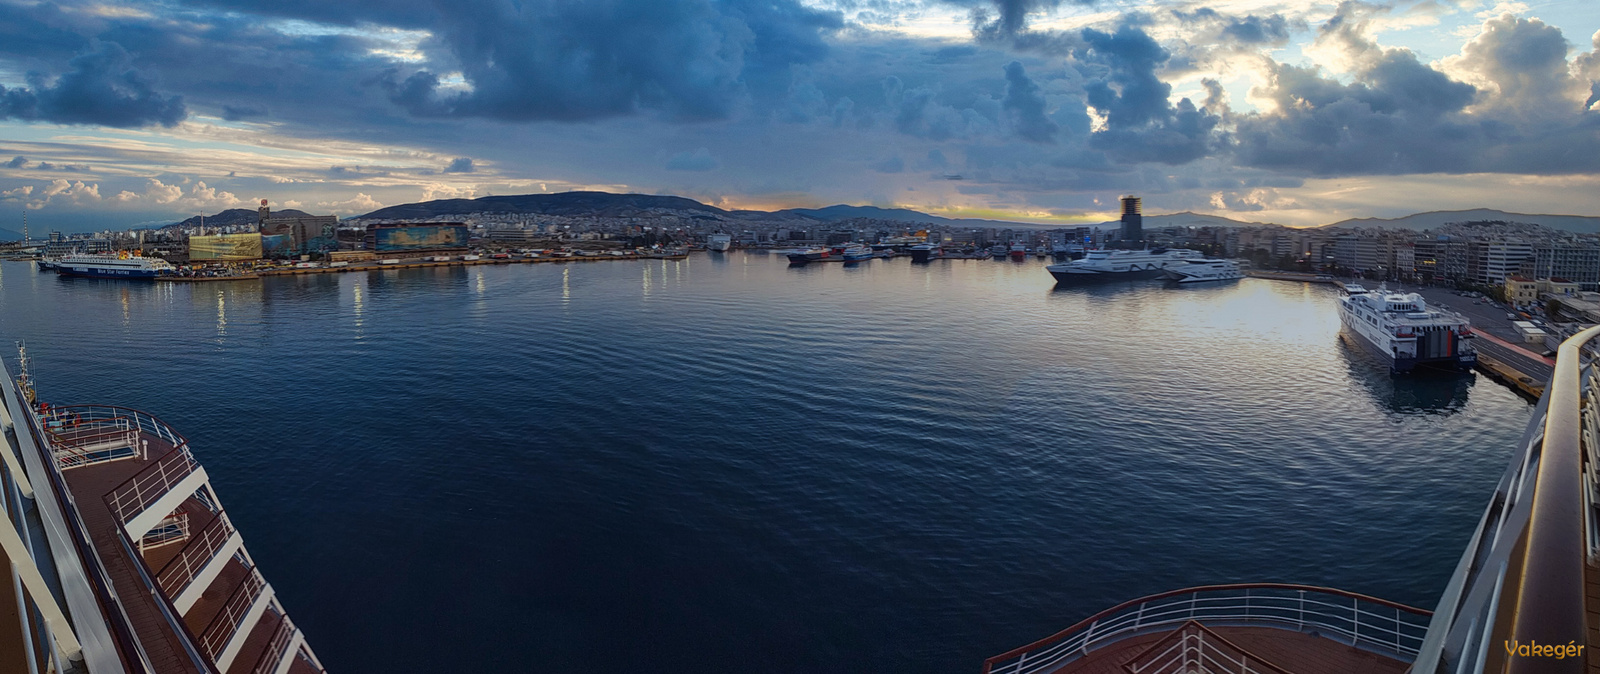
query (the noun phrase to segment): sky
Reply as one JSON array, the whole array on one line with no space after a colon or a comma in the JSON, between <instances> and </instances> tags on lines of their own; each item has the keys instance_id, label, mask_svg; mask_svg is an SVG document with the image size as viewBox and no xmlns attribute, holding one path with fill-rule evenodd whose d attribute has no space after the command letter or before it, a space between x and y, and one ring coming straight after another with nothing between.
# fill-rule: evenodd
<instances>
[{"instance_id":1,"label":"sky","mask_svg":"<svg viewBox=\"0 0 1600 674\"><path fill-rule=\"evenodd\" d=\"M318 0L0 1L0 227L85 231L164 223L269 199L274 207L351 217L385 206L435 199L588 189L681 195L726 208L819 207L838 203L912 208L939 215L1066 223L1112 220L1121 194L1140 195L1147 213L1194 211L1249 221L1311 226L1348 218L1485 207L1515 212L1600 215L1600 17L1591 0L1397 0L1387 3L1304 0L1125 1L1117 0Z\"/></svg>"}]
</instances>

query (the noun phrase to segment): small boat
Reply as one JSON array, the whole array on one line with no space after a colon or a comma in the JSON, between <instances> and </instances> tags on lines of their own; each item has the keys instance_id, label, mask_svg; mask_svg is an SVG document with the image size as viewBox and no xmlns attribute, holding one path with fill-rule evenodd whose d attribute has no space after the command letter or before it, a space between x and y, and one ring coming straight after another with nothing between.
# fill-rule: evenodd
<instances>
[{"instance_id":1,"label":"small boat","mask_svg":"<svg viewBox=\"0 0 1600 674\"><path fill-rule=\"evenodd\" d=\"M996 245L991 248L990 251L991 256L995 259L1005 259L1008 254L1008 247L1001 245Z\"/></svg>"},{"instance_id":2,"label":"small boat","mask_svg":"<svg viewBox=\"0 0 1600 674\"><path fill-rule=\"evenodd\" d=\"M844 250L842 254L843 259L847 262L858 262L864 260L870 260L875 256L874 252L869 248L864 246L853 246Z\"/></svg>"},{"instance_id":3,"label":"small boat","mask_svg":"<svg viewBox=\"0 0 1600 674\"><path fill-rule=\"evenodd\" d=\"M1026 260L1027 254L1027 249L1022 243L1015 243L1009 247L1010 258L1015 261L1022 261Z\"/></svg>"}]
</instances>

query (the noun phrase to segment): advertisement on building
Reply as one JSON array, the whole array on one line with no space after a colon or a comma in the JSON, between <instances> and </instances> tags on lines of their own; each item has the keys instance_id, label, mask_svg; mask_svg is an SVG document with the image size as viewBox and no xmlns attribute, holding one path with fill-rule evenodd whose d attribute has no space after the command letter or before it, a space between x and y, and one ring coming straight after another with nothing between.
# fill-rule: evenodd
<instances>
[{"instance_id":1,"label":"advertisement on building","mask_svg":"<svg viewBox=\"0 0 1600 674\"><path fill-rule=\"evenodd\" d=\"M263 258L263 237L255 233L189 236L189 259L197 261L243 261Z\"/></svg>"},{"instance_id":2,"label":"advertisement on building","mask_svg":"<svg viewBox=\"0 0 1600 674\"><path fill-rule=\"evenodd\" d=\"M324 252L337 249L336 233L338 222L336 216L299 216L297 217L276 217L267 219L260 227L260 231L263 236L272 238L267 252L274 255L293 255Z\"/></svg>"},{"instance_id":3,"label":"advertisement on building","mask_svg":"<svg viewBox=\"0 0 1600 674\"><path fill-rule=\"evenodd\" d=\"M393 252L440 249L463 249L468 247L469 233L467 227L461 224L443 224L439 225L409 226L375 228L370 233L372 240L372 249L381 252Z\"/></svg>"}]
</instances>

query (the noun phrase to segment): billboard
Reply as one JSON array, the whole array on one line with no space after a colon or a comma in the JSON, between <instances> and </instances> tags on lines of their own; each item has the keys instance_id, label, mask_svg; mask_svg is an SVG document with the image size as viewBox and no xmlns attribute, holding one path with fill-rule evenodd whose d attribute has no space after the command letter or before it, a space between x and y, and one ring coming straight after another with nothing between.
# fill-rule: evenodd
<instances>
[{"instance_id":1,"label":"billboard","mask_svg":"<svg viewBox=\"0 0 1600 674\"><path fill-rule=\"evenodd\" d=\"M440 249L464 249L468 247L469 234L467 226L462 224L443 224L435 225L387 227L374 228L371 232L372 236L373 250L381 252L395 252Z\"/></svg>"},{"instance_id":2,"label":"billboard","mask_svg":"<svg viewBox=\"0 0 1600 674\"><path fill-rule=\"evenodd\" d=\"M254 260L262 258L263 247L261 234L245 233L189 237L189 259L194 260L233 261Z\"/></svg>"},{"instance_id":3,"label":"billboard","mask_svg":"<svg viewBox=\"0 0 1600 674\"><path fill-rule=\"evenodd\" d=\"M285 246L268 245L268 253L291 255L337 250L336 232L338 223L336 216L295 216L269 218L262 223L260 231L264 237L281 237L288 242Z\"/></svg>"},{"instance_id":4,"label":"billboard","mask_svg":"<svg viewBox=\"0 0 1600 674\"><path fill-rule=\"evenodd\" d=\"M260 236L263 253L274 256L288 256L296 254L296 249L292 237L288 234L281 234L275 235L261 234Z\"/></svg>"}]
</instances>

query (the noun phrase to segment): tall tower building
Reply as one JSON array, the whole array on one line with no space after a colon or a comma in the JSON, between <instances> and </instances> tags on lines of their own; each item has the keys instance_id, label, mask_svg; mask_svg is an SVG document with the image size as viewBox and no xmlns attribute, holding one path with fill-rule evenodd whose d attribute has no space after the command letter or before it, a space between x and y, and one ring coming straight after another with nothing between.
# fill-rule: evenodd
<instances>
[{"instance_id":1,"label":"tall tower building","mask_svg":"<svg viewBox=\"0 0 1600 674\"><path fill-rule=\"evenodd\" d=\"M1121 197L1122 210L1121 219L1121 239L1125 241L1143 241L1142 224L1141 199L1134 196L1128 195Z\"/></svg>"},{"instance_id":2,"label":"tall tower building","mask_svg":"<svg viewBox=\"0 0 1600 674\"><path fill-rule=\"evenodd\" d=\"M270 211L268 199L261 199L259 208L258 209L258 225L265 224L270 217Z\"/></svg>"}]
</instances>

